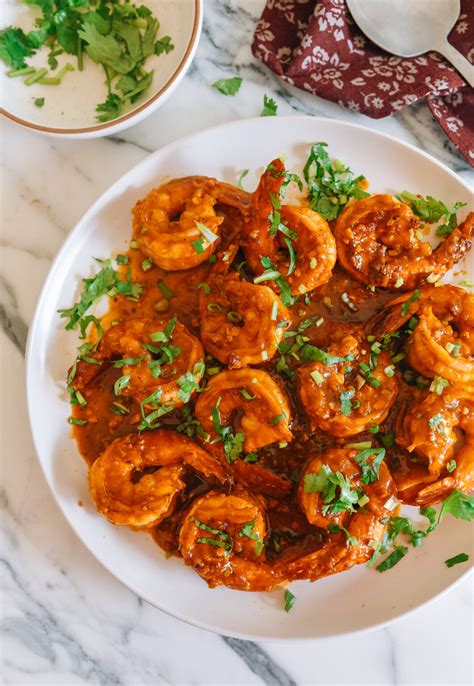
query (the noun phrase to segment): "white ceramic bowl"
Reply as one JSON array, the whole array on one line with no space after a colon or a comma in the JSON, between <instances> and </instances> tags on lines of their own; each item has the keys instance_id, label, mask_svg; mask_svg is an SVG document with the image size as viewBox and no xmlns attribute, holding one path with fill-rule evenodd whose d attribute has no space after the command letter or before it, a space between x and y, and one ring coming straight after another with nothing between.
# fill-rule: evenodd
<instances>
[{"instance_id":1,"label":"white ceramic bowl","mask_svg":"<svg viewBox=\"0 0 474 686\"><path fill-rule=\"evenodd\" d=\"M83 71L67 72L59 87L36 84L26 86L21 77L9 78L5 75L10 68L0 61L1 112L15 122L42 133L65 138L90 138L113 134L141 121L160 106L170 96L184 76L196 52L202 25L202 0L146 0L144 4L148 6L160 22L158 38L169 34L175 47L170 53L149 57L145 64L147 71L154 69L153 81L149 89L118 118L108 122L98 123L95 117L96 105L104 101L107 94L102 67L85 56ZM26 31L31 29L35 17L40 15L39 10L21 0L2 0L1 26L19 26ZM27 62L37 68L47 66L47 50L43 49ZM76 66L76 57L64 54L58 56L59 68L68 62ZM35 98L44 98L46 103L40 108L34 104Z\"/></svg>"},{"instance_id":2,"label":"white ceramic bowl","mask_svg":"<svg viewBox=\"0 0 474 686\"><path fill-rule=\"evenodd\" d=\"M165 178L197 174L214 176L234 184L243 168L252 170L243 183L252 190L264 165L285 152L288 170L300 173L312 142L327 141L331 155L349 164L356 174L365 173L373 192L398 192L404 189L443 199L448 205L459 199L472 204L470 189L452 172L416 148L371 130L341 122L308 117L273 117L239 121L199 133L166 146L148 157L119 180L97 200L69 236L52 267L41 294L29 337L27 356L27 382L30 419L38 456L53 494L69 523L96 558L116 577L145 600L176 617L196 625L240 638L305 639L331 636L379 626L426 603L450 587L466 573L470 563L447 568L443 561L463 551L474 555L471 525L446 516L438 530L427 538L424 546L411 551L394 569L382 574L364 566L312 583L304 581L290 585L298 600L290 613L283 612L283 592L245 593L222 588L212 590L178 558L167 559L150 536L112 525L98 515L87 491L87 467L78 452L66 420L70 412L65 385L66 370L74 358L78 341L64 327L56 312L59 307L69 307L77 298L82 278L97 270L90 256L107 257L123 250L131 236L131 206ZM416 520L417 508L407 508ZM463 279L458 265L456 281Z\"/></svg>"}]
</instances>

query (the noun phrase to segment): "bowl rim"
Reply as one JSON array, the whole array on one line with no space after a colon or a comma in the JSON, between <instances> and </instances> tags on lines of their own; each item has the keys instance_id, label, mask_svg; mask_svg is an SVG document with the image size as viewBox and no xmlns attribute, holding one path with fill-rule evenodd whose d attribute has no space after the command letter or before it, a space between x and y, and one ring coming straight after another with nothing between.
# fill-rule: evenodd
<instances>
[{"instance_id":1,"label":"bowl rim","mask_svg":"<svg viewBox=\"0 0 474 686\"><path fill-rule=\"evenodd\" d=\"M188 44L180 62L165 84L155 93L138 107L123 115L110 121L86 127L70 128L53 127L37 124L17 116L0 106L0 113L9 119L27 128L47 134L71 136L89 134L93 135L118 126L122 129L122 124L142 113L155 103L171 89L176 83L183 76L199 40L203 14L203 0L194 0L194 19L191 33Z\"/></svg>"},{"instance_id":2,"label":"bowl rim","mask_svg":"<svg viewBox=\"0 0 474 686\"><path fill-rule=\"evenodd\" d=\"M162 607L148 597L133 583L125 581L116 574L110 564L97 556L87 540L76 528L69 515L57 497L56 491L48 475L38 448L37 434L33 427L33 403L31 385L33 345L41 319L41 312L46 296L62 258L74 241L79 227L89 221L104 198L120 185L124 177L134 173L151 157L159 156L165 150L185 145L194 138L203 134L237 126L244 126L251 122L263 122L260 117L229 120L223 123L197 130L170 142L153 151L122 174L105 189L88 207L68 234L52 261L39 293L27 337L25 355L25 372L24 379L29 425L37 459L42 473L54 501L76 537L97 562L120 584L148 604L172 618L207 632L243 640L272 644L306 644L317 641L334 640L368 634L400 622L441 599L470 578L474 578L474 560L461 575L438 592L417 605L406 610L402 610L389 618L363 627L317 636L292 636L278 637L256 633L219 628L208 622L194 620L179 612ZM330 122L335 127L348 128L354 131L368 131L376 138L392 142L414 152L427 161L442 169L444 173L454 178L470 192L471 188L468 182L444 163L415 145L396 136L362 124L330 117L301 114L293 115L280 115L277 121L294 122L301 119L324 123Z\"/></svg>"}]
</instances>

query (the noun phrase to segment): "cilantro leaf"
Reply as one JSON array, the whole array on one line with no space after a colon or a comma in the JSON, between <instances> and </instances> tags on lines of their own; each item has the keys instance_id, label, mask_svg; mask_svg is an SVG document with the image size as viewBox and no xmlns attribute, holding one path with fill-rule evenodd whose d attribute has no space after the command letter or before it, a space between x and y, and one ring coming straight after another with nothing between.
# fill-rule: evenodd
<instances>
[{"instance_id":1,"label":"cilantro leaf","mask_svg":"<svg viewBox=\"0 0 474 686\"><path fill-rule=\"evenodd\" d=\"M164 53L167 54L173 50L175 46L173 45L172 40L170 36L164 36L164 37L155 42L154 49L154 54L158 56Z\"/></svg>"},{"instance_id":2,"label":"cilantro leaf","mask_svg":"<svg viewBox=\"0 0 474 686\"><path fill-rule=\"evenodd\" d=\"M441 201L429 196L416 195L407 191L404 191L397 197L403 202L409 205L414 213L424 221L431 224L437 222L444 217L444 222L436 229L436 235L442 237L450 235L457 225L456 211L467 204L459 201L450 209Z\"/></svg>"},{"instance_id":3,"label":"cilantro leaf","mask_svg":"<svg viewBox=\"0 0 474 686\"><path fill-rule=\"evenodd\" d=\"M302 359L306 362L313 361L320 362L326 366L330 366L336 364L354 360L353 355L350 354L346 357L332 355L313 345L305 344L302 349L301 352Z\"/></svg>"},{"instance_id":4,"label":"cilantro leaf","mask_svg":"<svg viewBox=\"0 0 474 686\"><path fill-rule=\"evenodd\" d=\"M194 366L193 370L187 372L178 379L177 383L179 387L178 398L185 403L189 402L191 397L195 391L199 390L199 380L202 376L205 368L205 364L203 360L199 360Z\"/></svg>"},{"instance_id":5,"label":"cilantro leaf","mask_svg":"<svg viewBox=\"0 0 474 686\"><path fill-rule=\"evenodd\" d=\"M465 553L461 553L447 560L445 560L445 563L448 568L452 567L460 563L465 562L469 560L469 555Z\"/></svg>"},{"instance_id":6,"label":"cilantro leaf","mask_svg":"<svg viewBox=\"0 0 474 686\"><path fill-rule=\"evenodd\" d=\"M311 208L319 213L328 221L336 218L340 213L351 197L358 199L366 197L370 194L361 189L361 183L366 180L362 175L354 178L353 171L338 161L331 161L326 151L327 143L319 142L313 145L303 171L308 188L308 196Z\"/></svg>"},{"instance_id":7,"label":"cilantro leaf","mask_svg":"<svg viewBox=\"0 0 474 686\"><path fill-rule=\"evenodd\" d=\"M243 79L240 77L232 77L234 78L223 79L219 80L212 84L212 87L217 89L221 94L228 96L235 96L239 90L241 86Z\"/></svg>"},{"instance_id":8,"label":"cilantro leaf","mask_svg":"<svg viewBox=\"0 0 474 686\"><path fill-rule=\"evenodd\" d=\"M296 597L289 589L285 589L284 598L284 609L287 613L291 610L294 605L296 601Z\"/></svg>"},{"instance_id":9,"label":"cilantro leaf","mask_svg":"<svg viewBox=\"0 0 474 686\"><path fill-rule=\"evenodd\" d=\"M137 60L124 50L121 44L111 33L107 35L103 35L99 33L95 25L86 20L83 23L82 29L78 31L79 37L86 43L85 49L90 58L95 62L100 64L104 64L110 67L116 72L120 74L125 74L133 69L136 64Z\"/></svg>"},{"instance_id":10,"label":"cilantro leaf","mask_svg":"<svg viewBox=\"0 0 474 686\"><path fill-rule=\"evenodd\" d=\"M447 512L457 519L461 519L466 521L470 521L474 520L474 497L466 494L458 490L454 490L443 502L439 513L438 524Z\"/></svg>"},{"instance_id":11,"label":"cilantro leaf","mask_svg":"<svg viewBox=\"0 0 474 686\"><path fill-rule=\"evenodd\" d=\"M97 114L96 119L100 122L106 122L116 118L121 114L123 105L120 97L115 93L109 93L106 99L103 103L99 103L96 107Z\"/></svg>"},{"instance_id":12,"label":"cilantro leaf","mask_svg":"<svg viewBox=\"0 0 474 686\"><path fill-rule=\"evenodd\" d=\"M308 493L321 493L324 499L325 504L322 508L323 514L335 514L342 511L354 511L354 504L358 501L361 494L361 490L353 490L349 479L340 472L333 472L331 468L327 465L323 465L318 473L309 473L304 476L304 490ZM336 495L339 488L339 496Z\"/></svg>"},{"instance_id":13,"label":"cilantro leaf","mask_svg":"<svg viewBox=\"0 0 474 686\"><path fill-rule=\"evenodd\" d=\"M379 565L376 568L378 572L382 573L390 569L396 565L408 552L408 546L398 545L394 549L390 555Z\"/></svg>"},{"instance_id":14,"label":"cilantro leaf","mask_svg":"<svg viewBox=\"0 0 474 686\"><path fill-rule=\"evenodd\" d=\"M22 29L11 26L0 30L0 58L8 65L17 69L26 66L25 58L33 55L35 52Z\"/></svg>"},{"instance_id":15,"label":"cilantro leaf","mask_svg":"<svg viewBox=\"0 0 474 686\"><path fill-rule=\"evenodd\" d=\"M367 485L376 482L379 478L379 473L381 464L385 456L385 448L369 448L359 451L355 458L354 457L356 463L360 465L362 471L361 478L362 483ZM373 459L370 463L368 459L373 455Z\"/></svg>"},{"instance_id":16,"label":"cilantro leaf","mask_svg":"<svg viewBox=\"0 0 474 686\"><path fill-rule=\"evenodd\" d=\"M268 116L276 116L278 107L276 101L264 94L264 105L262 110L260 114L261 117Z\"/></svg>"},{"instance_id":17,"label":"cilantro leaf","mask_svg":"<svg viewBox=\"0 0 474 686\"><path fill-rule=\"evenodd\" d=\"M253 539L255 542L255 553L259 556L263 550L263 546L264 544L262 539L254 530L256 520L252 520L242 526L239 536L244 536Z\"/></svg>"}]
</instances>

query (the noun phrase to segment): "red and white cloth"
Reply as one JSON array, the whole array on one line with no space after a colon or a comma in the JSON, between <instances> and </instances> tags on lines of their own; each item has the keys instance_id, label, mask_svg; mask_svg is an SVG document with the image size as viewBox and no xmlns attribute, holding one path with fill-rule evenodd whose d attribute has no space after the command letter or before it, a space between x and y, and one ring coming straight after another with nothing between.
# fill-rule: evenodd
<instances>
[{"instance_id":1,"label":"red and white cloth","mask_svg":"<svg viewBox=\"0 0 474 686\"><path fill-rule=\"evenodd\" d=\"M474 167L474 91L464 81L457 71L434 52L412 58L401 58L386 53L362 35L353 21L344 0L267 0L266 6L256 28L252 48L254 54L278 75L291 84L373 118L385 117L421 99L426 98L431 111L450 139L470 164ZM470 62L474 64L474 0L461 0L461 14L448 39Z\"/></svg>"}]
</instances>

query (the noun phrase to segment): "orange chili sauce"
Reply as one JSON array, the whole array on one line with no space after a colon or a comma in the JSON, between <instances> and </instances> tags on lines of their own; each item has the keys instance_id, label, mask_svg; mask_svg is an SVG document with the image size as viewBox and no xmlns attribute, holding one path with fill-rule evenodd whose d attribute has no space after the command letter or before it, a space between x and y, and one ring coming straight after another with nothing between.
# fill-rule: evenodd
<instances>
[{"instance_id":1,"label":"orange chili sauce","mask_svg":"<svg viewBox=\"0 0 474 686\"><path fill-rule=\"evenodd\" d=\"M132 281L141 283L143 291L136 303L123 296L111 297L108 311L101 321L105 330L118 321L139 317L177 317L199 338L198 302L200 293L199 284L207 281L211 265L207 262L186 271L165 272L156 265L145 271L142 266L146 256L138 249L128 249L124 254L128 257L129 263L119 268L123 279L130 268ZM300 322L310 317L325 318L319 327L313 324L303 332L310 342L325 349L330 341L352 332L362 331L367 320L382 308L387 301L394 297L394 293L378 290L374 292L352 278L336 266L329 282L299 300L290 309L293 321L291 328L295 330ZM83 409L78 405L72 405L72 413L75 418L88 420L84 426L73 426L73 431L80 453L90 466L109 443L118 437L134 431L141 419L139 405L129 398L130 413L125 415L116 415L110 409L115 400L113 385L123 372L111 366L104 366L104 371L82 392L88 403ZM340 441L321 431L311 432L296 394L294 381L274 370L278 355L273 360L258 366L273 375L285 387L293 408L293 419L291 427L295 439L285 447L269 446L258 451L260 465L294 484L310 455L327 448L350 442L371 440L376 443L374 435L367 432ZM322 536L308 522L296 503L294 486L288 496L266 498L269 529L279 539L278 550L267 551L270 558L291 545L300 550L309 550L321 544ZM155 541L169 554L178 554L178 536L183 514L194 498L210 489L210 485L189 471L187 478L187 487L174 513L150 531ZM389 466L394 466L403 474L408 468L408 453L394 445L389 452ZM393 429L399 403L397 400L380 430L389 434ZM181 422L180 411L163 416L161 426L175 429ZM207 358L208 366L222 365L211 358ZM349 295L351 306L341 299L342 293ZM404 389L400 397L412 391L400 381ZM239 264L240 253L233 264Z\"/></svg>"}]
</instances>

